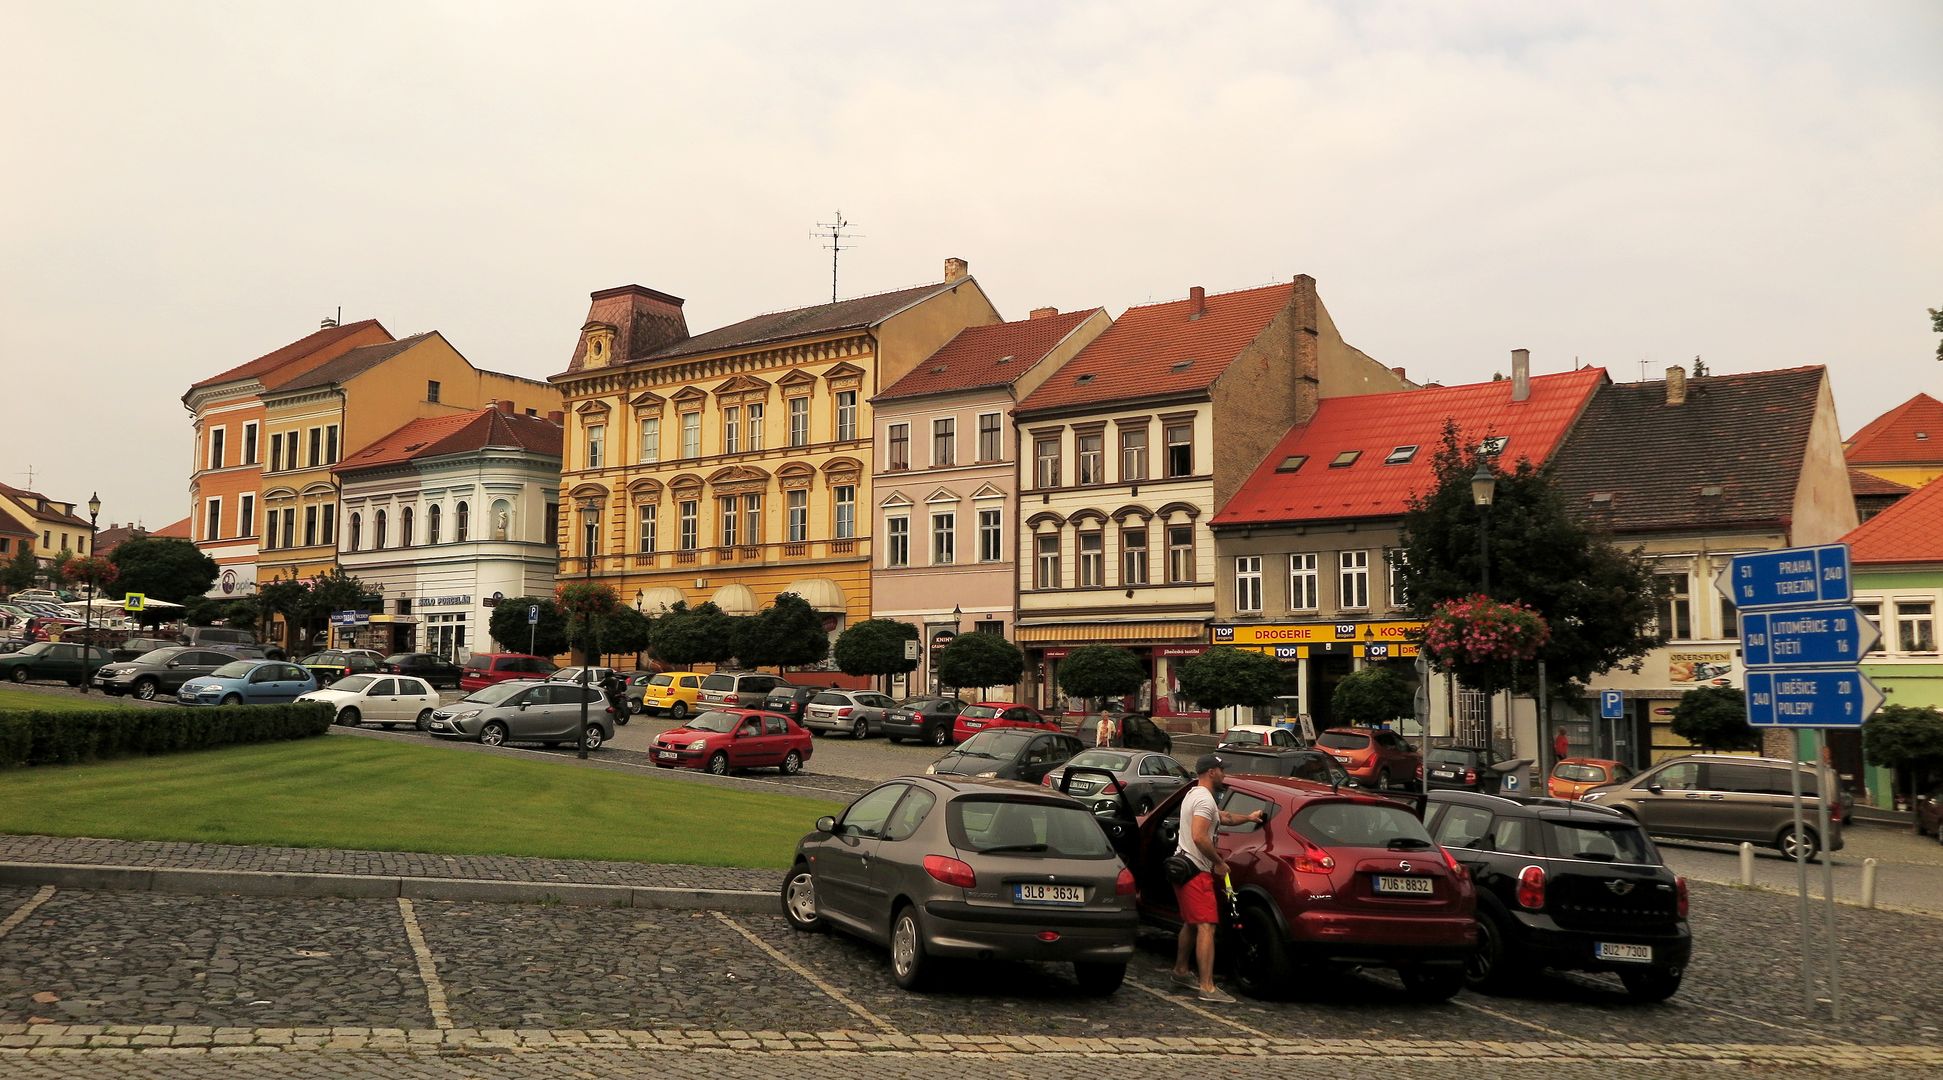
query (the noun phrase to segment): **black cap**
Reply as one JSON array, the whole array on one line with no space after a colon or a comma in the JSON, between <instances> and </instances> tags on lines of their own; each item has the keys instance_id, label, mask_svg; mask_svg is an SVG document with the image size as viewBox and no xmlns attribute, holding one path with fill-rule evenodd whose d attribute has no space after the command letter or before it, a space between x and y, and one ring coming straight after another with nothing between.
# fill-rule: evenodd
<instances>
[{"instance_id":1,"label":"black cap","mask_svg":"<svg viewBox=\"0 0 1943 1080\"><path fill-rule=\"evenodd\" d=\"M1200 756L1196 761L1195 770L1197 775L1202 774L1214 769L1225 769L1225 762L1220 756L1211 753Z\"/></svg>"}]
</instances>

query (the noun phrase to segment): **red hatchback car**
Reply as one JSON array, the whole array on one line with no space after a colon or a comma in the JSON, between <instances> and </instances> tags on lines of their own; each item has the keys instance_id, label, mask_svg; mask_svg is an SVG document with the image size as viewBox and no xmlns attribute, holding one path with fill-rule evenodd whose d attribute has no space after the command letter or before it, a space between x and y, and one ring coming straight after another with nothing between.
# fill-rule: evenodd
<instances>
[{"instance_id":1,"label":"red hatchback car","mask_svg":"<svg viewBox=\"0 0 1943 1080\"><path fill-rule=\"evenodd\" d=\"M1380 791L1393 787L1412 788L1422 777L1422 760L1420 754L1399 733L1386 729L1359 727L1329 728L1318 735L1315 747L1335 757L1349 774L1364 787Z\"/></svg>"},{"instance_id":2,"label":"red hatchback car","mask_svg":"<svg viewBox=\"0 0 1943 1080\"><path fill-rule=\"evenodd\" d=\"M981 731L1001 727L1020 727L1054 731L1063 730L1058 722L1045 716L1035 708L1008 702L985 702L965 707L955 718L952 729L953 742L962 742Z\"/></svg>"},{"instance_id":3,"label":"red hatchback car","mask_svg":"<svg viewBox=\"0 0 1943 1080\"><path fill-rule=\"evenodd\" d=\"M1228 862L1240 913L1240 929L1225 924L1217 951L1244 992L1260 999L1284 996L1314 980L1298 970L1308 964L1390 967L1398 972L1410 997L1422 1000L1447 1000L1464 985L1464 964L1476 948L1475 889L1467 871L1433 841L1411 808L1393 799L1282 777L1235 775L1216 799L1224 810L1241 814L1263 810L1265 821L1218 828L1215 844ZM1138 885L1140 911L1148 920L1173 928L1179 921L1174 892L1161 864L1175 850L1183 788L1130 828L1107 828L1119 840Z\"/></svg>"},{"instance_id":4,"label":"red hatchback car","mask_svg":"<svg viewBox=\"0 0 1943 1080\"><path fill-rule=\"evenodd\" d=\"M750 709L709 709L688 719L684 725L659 734L654 741L651 752L656 766L698 768L719 775L748 768L776 768L788 776L801 772L813 752L814 739L809 731L781 713Z\"/></svg>"}]
</instances>

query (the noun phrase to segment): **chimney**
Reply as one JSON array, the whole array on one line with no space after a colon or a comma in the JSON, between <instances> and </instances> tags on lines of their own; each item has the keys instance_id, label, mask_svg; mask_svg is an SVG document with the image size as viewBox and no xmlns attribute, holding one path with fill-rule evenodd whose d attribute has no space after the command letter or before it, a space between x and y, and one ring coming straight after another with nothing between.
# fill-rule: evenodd
<instances>
[{"instance_id":1,"label":"chimney","mask_svg":"<svg viewBox=\"0 0 1943 1080\"><path fill-rule=\"evenodd\" d=\"M1047 306L1032 309L1029 314L1029 318L1034 319L1044 318L1059 315L1059 310L1057 307Z\"/></svg>"},{"instance_id":2,"label":"chimney","mask_svg":"<svg viewBox=\"0 0 1943 1080\"><path fill-rule=\"evenodd\" d=\"M560 410L555 410L547 413L547 420L552 424L564 426L564 411Z\"/></svg>"},{"instance_id":3,"label":"chimney","mask_svg":"<svg viewBox=\"0 0 1943 1080\"><path fill-rule=\"evenodd\" d=\"M1687 397L1686 373L1683 367L1676 365L1666 368L1666 405L1677 406L1683 404Z\"/></svg>"},{"instance_id":4,"label":"chimney","mask_svg":"<svg viewBox=\"0 0 1943 1080\"><path fill-rule=\"evenodd\" d=\"M494 401L494 406L499 413L507 415L512 415L515 411L515 403L508 399Z\"/></svg>"},{"instance_id":5,"label":"chimney","mask_svg":"<svg viewBox=\"0 0 1943 1080\"><path fill-rule=\"evenodd\" d=\"M1396 366L1390 369L1399 380L1407 381L1406 367Z\"/></svg>"},{"instance_id":6,"label":"chimney","mask_svg":"<svg viewBox=\"0 0 1943 1080\"><path fill-rule=\"evenodd\" d=\"M967 261L956 257L948 257L945 262L944 282L948 284L960 281L968 277L969 270Z\"/></svg>"},{"instance_id":7,"label":"chimney","mask_svg":"<svg viewBox=\"0 0 1943 1080\"><path fill-rule=\"evenodd\" d=\"M1190 320L1198 319L1206 312L1205 298L1205 288L1197 285L1190 288L1188 297L1190 304L1188 316Z\"/></svg>"},{"instance_id":8,"label":"chimney","mask_svg":"<svg viewBox=\"0 0 1943 1080\"><path fill-rule=\"evenodd\" d=\"M1512 350L1512 390L1511 401L1522 402L1529 399L1530 389L1529 350L1520 348Z\"/></svg>"}]
</instances>

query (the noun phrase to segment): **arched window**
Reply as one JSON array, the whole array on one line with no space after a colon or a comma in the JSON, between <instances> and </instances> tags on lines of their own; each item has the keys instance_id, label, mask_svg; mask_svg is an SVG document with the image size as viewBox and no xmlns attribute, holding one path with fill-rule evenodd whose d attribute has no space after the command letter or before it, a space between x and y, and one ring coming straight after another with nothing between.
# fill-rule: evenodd
<instances>
[{"instance_id":1,"label":"arched window","mask_svg":"<svg viewBox=\"0 0 1943 1080\"><path fill-rule=\"evenodd\" d=\"M381 509L376 512L374 522L374 550L384 550L387 545L387 511Z\"/></svg>"},{"instance_id":2,"label":"arched window","mask_svg":"<svg viewBox=\"0 0 1943 1080\"><path fill-rule=\"evenodd\" d=\"M469 538L469 507L467 502L461 501L456 505L455 538L456 542L466 542Z\"/></svg>"},{"instance_id":3,"label":"arched window","mask_svg":"<svg viewBox=\"0 0 1943 1080\"><path fill-rule=\"evenodd\" d=\"M496 499L492 504L492 539L502 541L509 539L511 530L511 505L509 501L504 499Z\"/></svg>"},{"instance_id":4,"label":"arched window","mask_svg":"<svg viewBox=\"0 0 1943 1080\"><path fill-rule=\"evenodd\" d=\"M433 504L428 509L427 519L428 529L428 544L435 545L440 542L441 508L438 504Z\"/></svg>"},{"instance_id":5,"label":"arched window","mask_svg":"<svg viewBox=\"0 0 1943 1080\"><path fill-rule=\"evenodd\" d=\"M401 547L409 548L413 545L414 537L414 510L410 507L404 507L401 512Z\"/></svg>"},{"instance_id":6,"label":"arched window","mask_svg":"<svg viewBox=\"0 0 1943 1080\"><path fill-rule=\"evenodd\" d=\"M350 550L356 552L361 550L362 532L362 514L354 512L350 516Z\"/></svg>"}]
</instances>

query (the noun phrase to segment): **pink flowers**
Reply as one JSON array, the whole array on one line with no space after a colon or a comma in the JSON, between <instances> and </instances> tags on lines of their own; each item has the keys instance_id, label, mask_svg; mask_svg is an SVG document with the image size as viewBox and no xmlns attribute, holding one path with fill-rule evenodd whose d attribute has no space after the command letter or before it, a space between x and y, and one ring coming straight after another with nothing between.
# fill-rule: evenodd
<instances>
[{"instance_id":1,"label":"pink flowers","mask_svg":"<svg viewBox=\"0 0 1943 1080\"><path fill-rule=\"evenodd\" d=\"M1530 607L1515 603L1499 603L1479 594L1437 604L1424 626L1422 649L1439 670L1452 671L1472 666L1532 660L1549 639L1549 628L1544 618Z\"/></svg>"}]
</instances>

